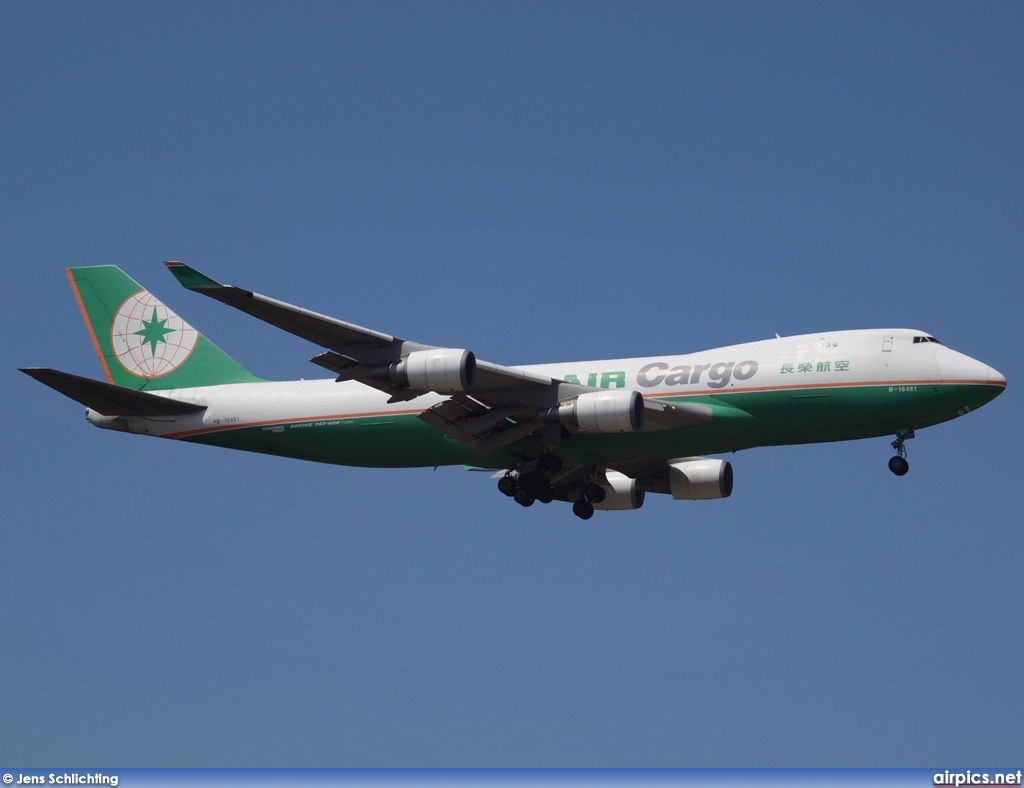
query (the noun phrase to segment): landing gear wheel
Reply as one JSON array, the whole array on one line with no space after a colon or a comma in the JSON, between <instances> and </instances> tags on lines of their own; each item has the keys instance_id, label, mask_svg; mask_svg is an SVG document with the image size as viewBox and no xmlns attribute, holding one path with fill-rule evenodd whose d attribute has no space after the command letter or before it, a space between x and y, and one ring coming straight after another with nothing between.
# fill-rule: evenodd
<instances>
[{"instance_id":1,"label":"landing gear wheel","mask_svg":"<svg viewBox=\"0 0 1024 788\"><path fill-rule=\"evenodd\" d=\"M518 486L516 479L510 475L507 475L498 480L498 490L507 496L513 496Z\"/></svg>"},{"instance_id":2,"label":"landing gear wheel","mask_svg":"<svg viewBox=\"0 0 1024 788\"><path fill-rule=\"evenodd\" d=\"M522 506L527 507L531 506L536 501L535 497L522 488L518 488L513 495L514 500Z\"/></svg>"},{"instance_id":3,"label":"landing gear wheel","mask_svg":"<svg viewBox=\"0 0 1024 788\"><path fill-rule=\"evenodd\" d=\"M584 488L584 497L594 503L602 503L606 497L606 491L604 487L594 482L589 482Z\"/></svg>"},{"instance_id":4,"label":"landing gear wheel","mask_svg":"<svg viewBox=\"0 0 1024 788\"><path fill-rule=\"evenodd\" d=\"M543 504L551 503L554 499L554 494L552 489L549 485L537 495L537 500Z\"/></svg>"},{"instance_id":5,"label":"landing gear wheel","mask_svg":"<svg viewBox=\"0 0 1024 788\"><path fill-rule=\"evenodd\" d=\"M909 465L906 458L907 452L904 444L906 440L910 439L914 437L914 431L911 429L905 429L897 432L897 438L891 445L897 454L889 460L888 465L891 472L898 476L904 476L909 470Z\"/></svg>"},{"instance_id":6,"label":"landing gear wheel","mask_svg":"<svg viewBox=\"0 0 1024 788\"><path fill-rule=\"evenodd\" d=\"M904 476L909 470L909 464L905 458L897 455L891 458L888 462L889 471L898 476Z\"/></svg>"},{"instance_id":7,"label":"landing gear wheel","mask_svg":"<svg viewBox=\"0 0 1024 788\"><path fill-rule=\"evenodd\" d=\"M585 499L580 499L573 504L573 513L582 520L589 520L594 514L594 509L590 502Z\"/></svg>"}]
</instances>

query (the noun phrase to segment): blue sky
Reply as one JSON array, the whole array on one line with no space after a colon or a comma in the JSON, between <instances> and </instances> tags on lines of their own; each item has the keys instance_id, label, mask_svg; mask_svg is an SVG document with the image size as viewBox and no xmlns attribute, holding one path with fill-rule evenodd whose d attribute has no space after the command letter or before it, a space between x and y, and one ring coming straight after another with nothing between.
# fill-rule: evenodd
<instances>
[{"instance_id":1,"label":"blue sky","mask_svg":"<svg viewBox=\"0 0 1024 788\"><path fill-rule=\"evenodd\" d=\"M7 433L1 458L7 515L1 533L0 762L146 766L1018 766L1023 725L1019 396L1024 198L1024 7L1019 3L215 3L8 3L0 10L0 247L3 251ZM775 335L872 326L919 327L1006 374L1009 391L981 412L922 432L908 445L912 472L901 480L887 472L888 440L756 450L734 456L736 491L730 500L686 504L651 495L643 509L577 521L565 506L517 508L486 477L457 469L384 471L320 466L98 431L85 424L80 408L14 370L36 365L101 376L62 270L65 265L118 264L256 374L276 378L318 377L313 346L180 288L159 263L180 258L219 279L407 338L473 349L479 357L507 364L684 352Z\"/></svg>"}]
</instances>

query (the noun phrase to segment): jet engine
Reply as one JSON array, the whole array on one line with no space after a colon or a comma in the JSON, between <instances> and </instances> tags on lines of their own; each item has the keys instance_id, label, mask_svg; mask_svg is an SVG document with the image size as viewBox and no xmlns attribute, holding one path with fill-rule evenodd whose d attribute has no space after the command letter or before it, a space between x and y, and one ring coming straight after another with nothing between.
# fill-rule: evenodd
<instances>
[{"instance_id":1,"label":"jet engine","mask_svg":"<svg viewBox=\"0 0 1024 788\"><path fill-rule=\"evenodd\" d=\"M584 393L570 400L561 403L552 412L555 418L561 423L578 428L581 432L598 433L612 433L633 432L642 428L644 417L644 401L639 392L634 390L614 389L605 391Z\"/></svg>"},{"instance_id":2,"label":"jet engine","mask_svg":"<svg viewBox=\"0 0 1024 788\"><path fill-rule=\"evenodd\" d=\"M609 470L606 474L608 484L602 485L608 493L601 503L593 502L593 508L599 510L625 510L638 509L643 505L645 498L644 490L638 489L636 480L618 472Z\"/></svg>"},{"instance_id":3,"label":"jet engine","mask_svg":"<svg viewBox=\"0 0 1024 788\"><path fill-rule=\"evenodd\" d=\"M370 377L423 392L433 392L445 394L467 391L474 386L476 371L476 361L473 352L463 349L435 348L427 350L414 351L393 364L377 367L370 370Z\"/></svg>"},{"instance_id":4,"label":"jet engine","mask_svg":"<svg viewBox=\"0 0 1024 788\"><path fill-rule=\"evenodd\" d=\"M714 459L696 458L669 463L668 468L655 474L636 480L640 490L656 493L669 494L676 500L703 500L725 498L731 495L733 487L733 472L731 464L727 461Z\"/></svg>"},{"instance_id":5,"label":"jet engine","mask_svg":"<svg viewBox=\"0 0 1024 788\"><path fill-rule=\"evenodd\" d=\"M669 490L673 498L679 500L701 500L725 498L731 495L733 487L733 473L731 464L727 461L712 459L693 459L670 464L668 471Z\"/></svg>"}]
</instances>

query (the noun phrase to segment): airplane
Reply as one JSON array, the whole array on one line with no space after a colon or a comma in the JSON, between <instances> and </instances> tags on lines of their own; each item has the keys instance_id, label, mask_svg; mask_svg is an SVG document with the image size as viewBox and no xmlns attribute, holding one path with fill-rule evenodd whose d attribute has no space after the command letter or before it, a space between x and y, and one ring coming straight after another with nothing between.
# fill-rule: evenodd
<instances>
[{"instance_id":1,"label":"airplane","mask_svg":"<svg viewBox=\"0 0 1024 788\"><path fill-rule=\"evenodd\" d=\"M587 521L598 510L640 509L647 493L666 494L679 501L729 498L734 487L731 462L706 456L757 447L895 436L889 469L899 477L909 471L905 442L921 429L962 416L988 403L1006 389L1006 379L992 367L951 349L926 332L909 329L842 330L762 340L689 354L509 367L478 359L469 349L432 346L362 327L216 281L179 261L164 263L180 284L307 340L325 349L310 360L333 375L326 379L277 382L261 379L242 367L115 265L73 267L65 270L107 382L46 368L20 370L86 407L87 421L100 428L319 462L366 467L432 467L456 465L493 472L499 490L524 507L557 500L572 503L573 514Z\"/></svg>"}]
</instances>

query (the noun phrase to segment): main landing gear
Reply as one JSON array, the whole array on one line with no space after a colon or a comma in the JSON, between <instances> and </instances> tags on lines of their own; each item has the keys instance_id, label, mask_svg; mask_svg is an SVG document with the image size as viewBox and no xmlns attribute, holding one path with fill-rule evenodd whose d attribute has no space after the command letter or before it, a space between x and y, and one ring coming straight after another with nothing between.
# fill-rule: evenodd
<instances>
[{"instance_id":1,"label":"main landing gear","mask_svg":"<svg viewBox=\"0 0 1024 788\"><path fill-rule=\"evenodd\" d=\"M897 431L897 439L890 444L896 450L897 454L888 461L889 470L894 474L898 476L905 476L909 470L909 464L906 458L907 454L904 444L905 440L915 437L913 429L905 429Z\"/></svg>"},{"instance_id":2,"label":"main landing gear","mask_svg":"<svg viewBox=\"0 0 1024 788\"><path fill-rule=\"evenodd\" d=\"M600 503L604 501L606 496L606 491L602 486L593 482L588 482L584 486L579 498L573 503L573 513L578 517L584 520L590 519L594 513L594 503Z\"/></svg>"},{"instance_id":3,"label":"main landing gear","mask_svg":"<svg viewBox=\"0 0 1024 788\"><path fill-rule=\"evenodd\" d=\"M546 504L554 500L554 491L551 485L551 475L559 472L562 467L562 461L556 454L544 453L536 461L533 468L528 471L519 470L514 473L511 468L498 482L499 491L508 496L524 507L528 507L537 501Z\"/></svg>"},{"instance_id":4,"label":"main landing gear","mask_svg":"<svg viewBox=\"0 0 1024 788\"><path fill-rule=\"evenodd\" d=\"M605 487L594 481L594 468L584 474L584 469L572 469L566 474L559 475L563 466L561 459L553 453L545 452L534 461L519 463L498 480L498 490L526 508L538 501L546 504L557 498L561 500L573 500L567 496L570 491L578 491L578 497L573 504L573 513L581 519L588 520L594 515L594 505L604 502L607 494ZM553 476L556 482L552 486ZM580 476L584 476L581 484Z\"/></svg>"}]
</instances>

